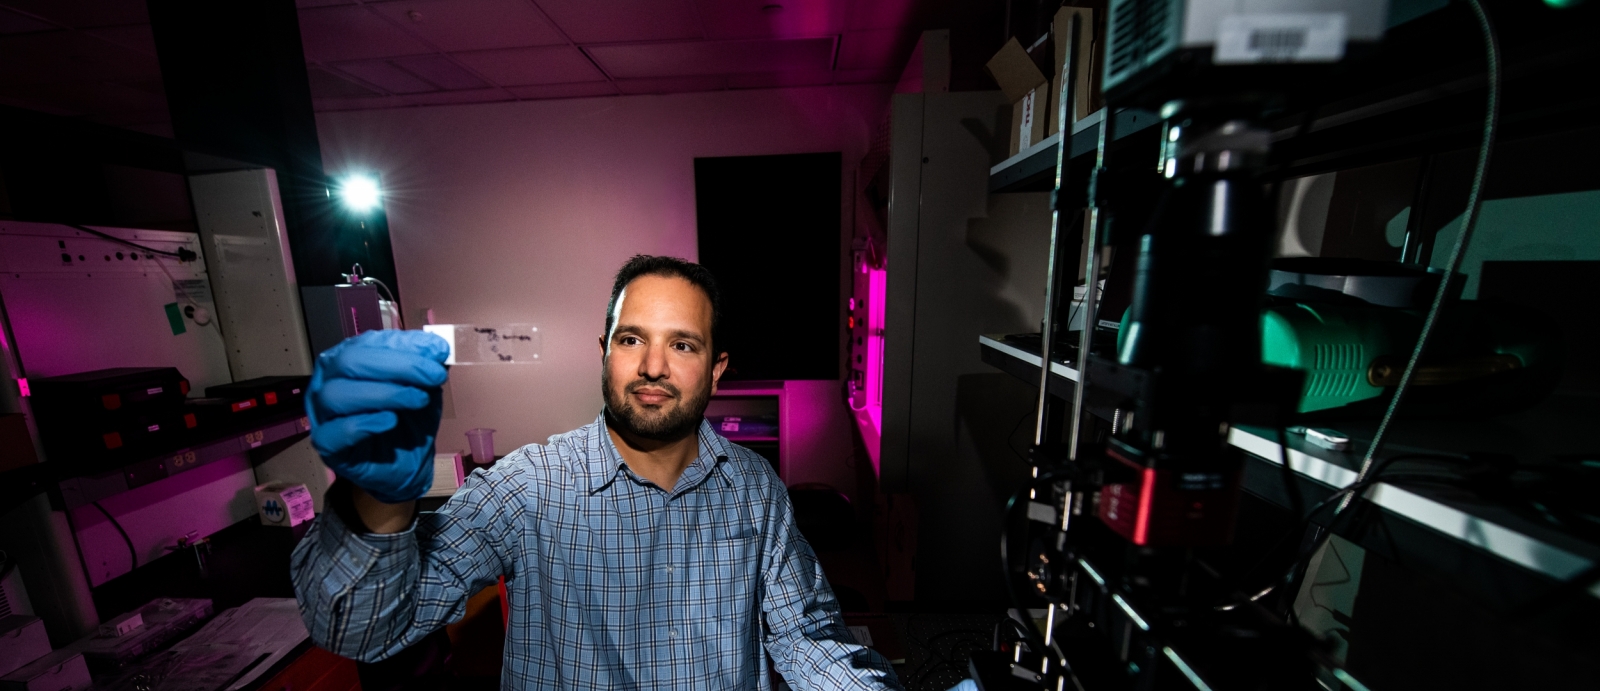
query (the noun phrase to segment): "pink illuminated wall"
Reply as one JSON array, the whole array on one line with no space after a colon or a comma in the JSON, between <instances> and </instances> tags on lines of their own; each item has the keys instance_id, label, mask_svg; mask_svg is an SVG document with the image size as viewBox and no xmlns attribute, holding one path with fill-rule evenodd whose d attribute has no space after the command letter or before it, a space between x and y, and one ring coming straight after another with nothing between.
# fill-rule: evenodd
<instances>
[{"instance_id":1,"label":"pink illuminated wall","mask_svg":"<svg viewBox=\"0 0 1600 691\"><path fill-rule=\"evenodd\" d=\"M872 269L864 263L856 267L864 276L864 292L858 288L858 301L865 297L864 309L854 310L858 314L864 313L865 321L864 328L857 331L857 337L864 341L861 345L852 349L854 354L862 357L860 376L853 380L851 406L876 473L880 463L883 397L884 331L887 273L885 269Z\"/></svg>"}]
</instances>

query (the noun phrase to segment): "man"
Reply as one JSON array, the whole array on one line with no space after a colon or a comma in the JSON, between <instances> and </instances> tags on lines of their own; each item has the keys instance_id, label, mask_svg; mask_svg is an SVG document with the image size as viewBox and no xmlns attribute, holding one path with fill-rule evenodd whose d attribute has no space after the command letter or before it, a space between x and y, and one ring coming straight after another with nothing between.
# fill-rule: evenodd
<instances>
[{"instance_id":1,"label":"man","mask_svg":"<svg viewBox=\"0 0 1600 691\"><path fill-rule=\"evenodd\" d=\"M852 641L812 550L796 528L785 488L763 458L722 438L702 416L729 358L715 349L719 293L708 270L668 257L636 256L617 273L601 339L603 412L592 424L518 450L487 471L478 470L438 512L417 514L414 500L428 488L447 348L442 339L420 332L378 331L352 338L320 355L308 396L313 445L341 479L328 491L328 511L318 517L292 558L293 578L301 610L316 643L336 653L367 662L391 656L463 615L468 597L504 575L510 603L502 686L515 689L768 689L768 661L797 690L900 688L887 660Z\"/></svg>"}]
</instances>

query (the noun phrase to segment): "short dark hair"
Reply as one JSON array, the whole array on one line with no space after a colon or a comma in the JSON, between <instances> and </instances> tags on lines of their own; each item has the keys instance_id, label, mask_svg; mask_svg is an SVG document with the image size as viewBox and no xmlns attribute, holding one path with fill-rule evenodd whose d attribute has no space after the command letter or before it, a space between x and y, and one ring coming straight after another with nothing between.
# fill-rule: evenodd
<instances>
[{"instance_id":1,"label":"short dark hair","mask_svg":"<svg viewBox=\"0 0 1600 691\"><path fill-rule=\"evenodd\" d=\"M713 350L721 320L721 308L720 293L714 276L704 266L675 257L639 254L630 258L617 272L606 311L604 335L609 340L614 324L614 314L618 300L626 287L637 278L644 276L676 277L687 281L701 290L712 304L712 331L710 335Z\"/></svg>"}]
</instances>

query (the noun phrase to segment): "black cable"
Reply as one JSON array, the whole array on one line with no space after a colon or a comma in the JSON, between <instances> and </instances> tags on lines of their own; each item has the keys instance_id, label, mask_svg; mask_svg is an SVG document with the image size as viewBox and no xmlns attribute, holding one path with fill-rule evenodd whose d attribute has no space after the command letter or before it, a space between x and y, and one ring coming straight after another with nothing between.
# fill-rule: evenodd
<instances>
[{"instance_id":1,"label":"black cable","mask_svg":"<svg viewBox=\"0 0 1600 691\"><path fill-rule=\"evenodd\" d=\"M1006 438L1006 444L1009 450L1021 460L1025 463L1031 463L1026 454L1020 451L1013 445L1012 441L1017 431L1019 431L1023 422L1030 418L1035 416L1035 411L1027 411L1019 418Z\"/></svg>"},{"instance_id":2,"label":"black cable","mask_svg":"<svg viewBox=\"0 0 1600 691\"><path fill-rule=\"evenodd\" d=\"M1400 457L1395 457L1379 463L1378 472L1336 491L1310 508L1299 532L1303 534L1305 528L1311 524L1318 513L1338 501L1342 507L1347 506L1362 493L1381 482L1393 484L1417 484L1430 482L1457 485L1453 478L1427 474L1391 475L1385 477L1382 473L1386 466ZM1341 508L1335 511L1321 535L1300 553L1283 576L1281 583L1288 584L1295 582L1301 575L1301 571L1337 532L1347 532L1356 526L1349 526L1340 531L1338 527L1338 520L1349 514Z\"/></svg>"},{"instance_id":3,"label":"black cable","mask_svg":"<svg viewBox=\"0 0 1600 691\"><path fill-rule=\"evenodd\" d=\"M1308 528L1315 522L1318 514L1343 497L1362 491L1380 482L1423 482L1431 480L1449 482L1451 478L1442 478L1436 475L1409 474L1405 475L1387 475L1388 468L1394 463L1403 460L1422 460L1465 461L1466 457L1437 454L1419 453L1394 456L1380 462L1366 480L1359 481L1333 492L1327 497L1308 508L1303 515L1260 560L1243 572L1246 576L1260 568L1270 555L1277 552L1285 542L1298 536L1303 536ZM1298 555L1281 578L1274 579L1267 587L1247 599L1254 600L1264 596L1281 585L1293 582L1302 564L1310 559L1334 532L1334 523L1330 522L1328 528L1310 548ZM1237 605L1238 600L1221 606L1227 608Z\"/></svg>"},{"instance_id":4,"label":"black cable","mask_svg":"<svg viewBox=\"0 0 1600 691\"><path fill-rule=\"evenodd\" d=\"M1035 489L1042 484L1062 479L1067 473L1059 471L1051 471L1032 478L1008 499L1004 512L1000 540L1000 553L1003 576L1009 603L1020 615L1026 617L1028 610L1023 605L1016 591L1010 567L1009 548L1010 529L1017 516L1019 506L1026 506L1027 498L1020 505L1017 499L1026 495L1029 490ZM1029 648L1046 656L1048 652L1042 638L1032 626L1022 626L1021 629L1025 634Z\"/></svg>"},{"instance_id":5,"label":"black cable","mask_svg":"<svg viewBox=\"0 0 1600 691\"><path fill-rule=\"evenodd\" d=\"M138 568L139 564L137 551L129 535L119 521L96 500L90 503L103 514L114 527L124 540L129 552L132 565L130 571L134 568Z\"/></svg>"},{"instance_id":6,"label":"black cable","mask_svg":"<svg viewBox=\"0 0 1600 691\"><path fill-rule=\"evenodd\" d=\"M80 225L72 224L62 224L80 231L89 233L99 237L132 247L151 254L173 257L183 261L193 261L199 256L194 252L181 247L175 252L159 250Z\"/></svg>"},{"instance_id":7,"label":"black cable","mask_svg":"<svg viewBox=\"0 0 1600 691\"><path fill-rule=\"evenodd\" d=\"M1294 471L1290 465L1290 453L1286 428L1280 425L1276 429L1279 449L1280 472L1290 504L1291 510L1297 521L1305 518L1305 509L1304 498L1302 494Z\"/></svg>"},{"instance_id":8,"label":"black cable","mask_svg":"<svg viewBox=\"0 0 1600 691\"><path fill-rule=\"evenodd\" d=\"M1449 300L1453 278L1458 271L1480 215L1481 194L1497 131L1501 81L1498 39L1486 11L1479 0L1466 0L1482 31L1486 54L1488 91L1483 133L1460 233L1453 246L1431 305L1426 315L1414 348L1366 453L1357 480L1366 477L1375 457L1380 453L1388 430L1413 380L1444 303Z\"/></svg>"}]
</instances>

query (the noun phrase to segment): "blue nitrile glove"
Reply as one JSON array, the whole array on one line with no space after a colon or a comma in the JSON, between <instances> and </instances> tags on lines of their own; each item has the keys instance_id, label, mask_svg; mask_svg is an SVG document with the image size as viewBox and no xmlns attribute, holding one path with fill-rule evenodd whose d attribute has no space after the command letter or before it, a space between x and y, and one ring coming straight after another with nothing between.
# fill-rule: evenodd
<instances>
[{"instance_id":1,"label":"blue nitrile glove","mask_svg":"<svg viewBox=\"0 0 1600 691\"><path fill-rule=\"evenodd\" d=\"M979 688L974 680L969 679L963 681L946 691L979 691Z\"/></svg>"},{"instance_id":2,"label":"blue nitrile glove","mask_svg":"<svg viewBox=\"0 0 1600 691\"><path fill-rule=\"evenodd\" d=\"M385 503L397 503L420 498L432 485L434 444L442 413L441 387L448 377L443 363L448 353L448 343L437 335L419 331L373 330L345 340L320 354L304 400L311 425L311 444L334 472Z\"/></svg>"}]
</instances>

